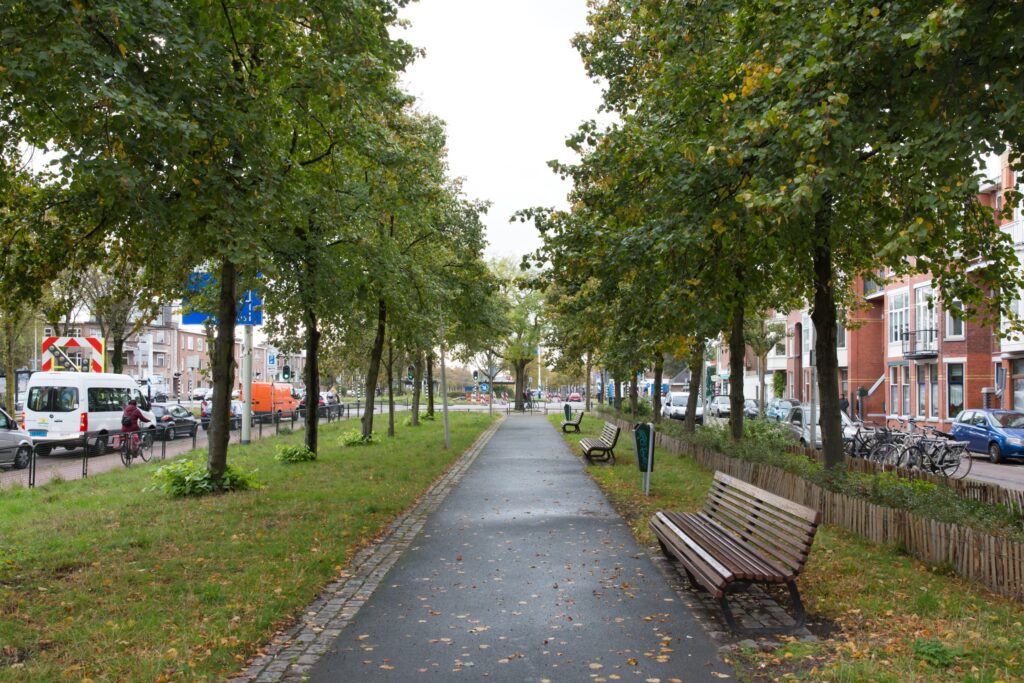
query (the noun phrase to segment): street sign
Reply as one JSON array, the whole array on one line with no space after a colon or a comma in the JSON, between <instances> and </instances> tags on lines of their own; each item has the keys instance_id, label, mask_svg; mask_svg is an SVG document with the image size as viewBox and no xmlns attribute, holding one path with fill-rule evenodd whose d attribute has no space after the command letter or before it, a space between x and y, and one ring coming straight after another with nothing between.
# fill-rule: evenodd
<instances>
[{"instance_id":1,"label":"street sign","mask_svg":"<svg viewBox=\"0 0 1024 683\"><path fill-rule=\"evenodd\" d=\"M490 388L488 383L483 381L480 385L480 391L484 393L488 393Z\"/></svg>"},{"instance_id":2,"label":"street sign","mask_svg":"<svg viewBox=\"0 0 1024 683\"><path fill-rule=\"evenodd\" d=\"M263 325L262 308L262 298L253 290L246 290L239 303L236 319L236 325ZM187 289L192 292L200 292L215 283L210 273L196 273L190 275ZM182 324L189 325L201 325L211 318L215 323L217 317L207 312L197 311L195 312L183 313ZM187 308L187 296L185 303Z\"/></svg>"},{"instance_id":3,"label":"street sign","mask_svg":"<svg viewBox=\"0 0 1024 683\"><path fill-rule=\"evenodd\" d=\"M277 363L276 360L277 356L274 354L267 354L267 366L270 368L275 368Z\"/></svg>"}]
</instances>

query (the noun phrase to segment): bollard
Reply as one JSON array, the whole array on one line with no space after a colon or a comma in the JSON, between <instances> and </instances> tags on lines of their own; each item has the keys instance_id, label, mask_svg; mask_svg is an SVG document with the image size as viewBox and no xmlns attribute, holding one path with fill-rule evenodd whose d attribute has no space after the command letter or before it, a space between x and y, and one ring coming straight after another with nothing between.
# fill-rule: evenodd
<instances>
[{"instance_id":1,"label":"bollard","mask_svg":"<svg viewBox=\"0 0 1024 683\"><path fill-rule=\"evenodd\" d=\"M197 450L197 436L199 428L198 426L193 430L192 435L192 450Z\"/></svg>"},{"instance_id":2,"label":"bollard","mask_svg":"<svg viewBox=\"0 0 1024 683\"><path fill-rule=\"evenodd\" d=\"M166 460L166 451L168 440L166 436L161 440L161 460Z\"/></svg>"},{"instance_id":3,"label":"bollard","mask_svg":"<svg viewBox=\"0 0 1024 683\"><path fill-rule=\"evenodd\" d=\"M279 434L280 415L277 412L273 413L273 417L275 428L275 435Z\"/></svg>"},{"instance_id":4,"label":"bollard","mask_svg":"<svg viewBox=\"0 0 1024 683\"><path fill-rule=\"evenodd\" d=\"M30 456L29 469L29 480L28 484L29 488L34 488L36 477L36 461L37 455L35 446L33 446Z\"/></svg>"},{"instance_id":5,"label":"bollard","mask_svg":"<svg viewBox=\"0 0 1024 683\"><path fill-rule=\"evenodd\" d=\"M262 438L262 436L263 420L261 417L258 422L259 427L258 428L259 438Z\"/></svg>"}]
</instances>

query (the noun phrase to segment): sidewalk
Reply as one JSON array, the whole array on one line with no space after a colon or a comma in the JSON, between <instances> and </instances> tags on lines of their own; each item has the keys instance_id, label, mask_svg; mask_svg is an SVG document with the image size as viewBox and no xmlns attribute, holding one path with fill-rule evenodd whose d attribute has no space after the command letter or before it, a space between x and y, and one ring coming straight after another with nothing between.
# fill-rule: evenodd
<instances>
[{"instance_id":1,"label":"sidewalk","mask_svg":"<svg viewBox=\"0 0 1024 683\"><path fill-rule=\"evenodd\" d=\"M321 629L324 645L290 661L276 661L262 668L256 680L405 681L428 675L436 680L488 678L495 681L671 680L716 681L731 677L731 669L718 658L716 646L663 578L549 422L542 417L506 418L446 499L440 504L389 571L379 566L372 572L383 580L372 594L363 583L351 591L358 599L340 629Z\"/></svg>"}]
</instances>

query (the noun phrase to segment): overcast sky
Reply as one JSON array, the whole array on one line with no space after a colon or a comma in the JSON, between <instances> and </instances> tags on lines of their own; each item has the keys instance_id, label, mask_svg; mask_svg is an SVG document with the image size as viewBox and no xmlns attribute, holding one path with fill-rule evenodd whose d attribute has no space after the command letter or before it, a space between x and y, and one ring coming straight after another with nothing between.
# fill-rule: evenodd
<instances>
[{"instance_id":1,"label":"overcast sky","mask_svg":"<svg viewBox=\"0 0 1024 683\"><path fill-rule=\"evenodd\" d=\"M537 205L564 207L568 187L545 165L549 160L573 158L563 143L582 121L594 117L600 102L600 87L588 79L578 54L569 43L573 36L586 28L586 1L578 0L418 0L401 13L412 25L402 36L415 46L425 49L427 54L411 66L404 80L407 90L419 99L421 108L447 121L451 175L465 178L466 195L493 202L486 220L489 244L488 256L520 256L539 247L540 238L533 225L508 222L515 210Z\"/></svg>"}]
</instances>

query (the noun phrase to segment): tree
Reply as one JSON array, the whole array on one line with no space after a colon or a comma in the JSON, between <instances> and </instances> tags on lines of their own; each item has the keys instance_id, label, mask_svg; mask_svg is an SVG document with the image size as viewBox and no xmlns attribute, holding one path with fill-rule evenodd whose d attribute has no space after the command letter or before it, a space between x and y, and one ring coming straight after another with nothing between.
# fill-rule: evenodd
<instances>
[{"instance_id":1,"label":"tree","mask_svg":"<svg viewBox=\"0 0 1024 683\"><path fill-rule=\"evenodd\" d=\"M747 318L744 333L746 344L754 354L758 364L757 368L759 392L759 415L764 418L766 401L765 384L765 372L767 364L767 356L775 346L786 339L787 335L784 323L770 322L765 314L756 314Z\"/></svg>"}]
</instances>

